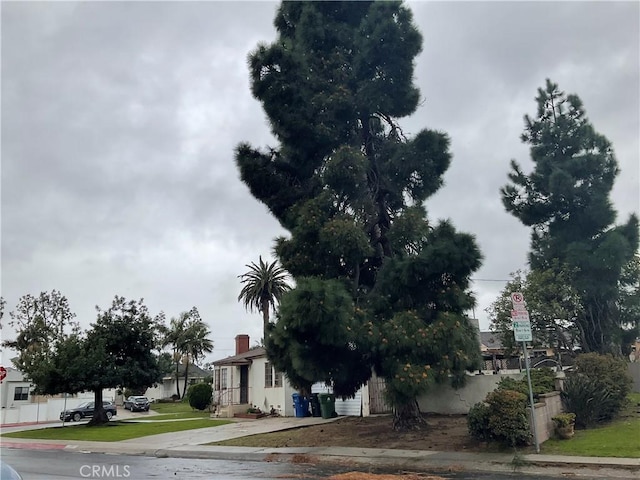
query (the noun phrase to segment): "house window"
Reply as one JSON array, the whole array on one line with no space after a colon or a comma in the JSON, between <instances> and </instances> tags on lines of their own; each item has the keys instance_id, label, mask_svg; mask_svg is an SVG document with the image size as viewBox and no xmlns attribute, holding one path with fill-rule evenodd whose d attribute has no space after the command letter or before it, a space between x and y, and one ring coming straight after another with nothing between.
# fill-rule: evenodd
<instances>
[{"instance_id":1,"label":"house window","mask_svg":"<svg viewBox=\"0 0 640 480\"><path fill-rule=\"evenodd\" d=\"M283 376L282 372L280 372L276 371L274 377L274 387L282 387L283 385Z\"/></svg>"},{"instance_id":2,"label":"house window","mask_svg":"<svg viewBox=\"0 0 640 480\"><path fill-rule=\"evenodd\" d=\"M221 382L220 375L221 369L216 369L214 372L214 389L217 391L219 391L221 386Z\"/></svg>"},{"instance_id":3,"label":"house window","mask_svg":"<svg viewBox=\"0 0 640 480\"><path fill-rule=\"evenodd\" d=\"M266 364L265 362L265 388L273 387L273 371L271 363L267 362Z\"/></svg>"},{"instance_id":4,"label":"house window","mask_svg":"<svg viewBox=\"0 0 640 480\"><path fill-rule=\"evenodd\" d=\"M16 387L14 393L14 401L21 401L28 400L29 388L30 387Z\"/></svg>"},{"instance_id":5,"label":"house window","mask_svg":"<svg viewBox=\"0 0 640 480\"><path fill-rule=\"evenodd\" d=\"M221 374L220 389L227 389L227 368L223 368L222 370L221 368Z\"/></svg>"}]
</instances>

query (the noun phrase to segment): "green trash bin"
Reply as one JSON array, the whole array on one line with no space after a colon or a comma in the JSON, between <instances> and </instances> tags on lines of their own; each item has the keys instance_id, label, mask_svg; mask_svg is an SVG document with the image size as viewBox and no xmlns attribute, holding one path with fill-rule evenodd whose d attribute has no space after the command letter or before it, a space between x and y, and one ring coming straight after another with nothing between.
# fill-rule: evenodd
<instances>
[{"instance_id":1,"label":"green trash bin","mask_svg":"<svg viewBox=\"0 0 640 480\"><path fill-rule=\"evenodd\" d=\"M335 411L335 397L333 394L325 393L319 393L318 397L320 405L321 416L325 419L332 418L336 416Z\"/></svg>"}]
</instances>

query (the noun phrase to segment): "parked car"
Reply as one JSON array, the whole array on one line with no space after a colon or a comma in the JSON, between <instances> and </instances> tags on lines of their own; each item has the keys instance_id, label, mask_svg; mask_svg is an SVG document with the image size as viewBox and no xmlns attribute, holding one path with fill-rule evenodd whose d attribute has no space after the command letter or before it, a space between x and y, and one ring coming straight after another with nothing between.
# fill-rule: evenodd
<instances>
[{"instance_id":1,"label":"parked car","mask_svg":"<svg viewBox=\"0 0 640 480\"><path fill-rule=\"evenodd\" d=\"M133 412L136 411L149 411L150 405L148 398L143 396L129 396L124 402L124 408L129 410Z\"/></svg>"},{"instance_id":2,"label":"parked car","mask_svg":"<svg viewBox=\"0 0 640 480\"><path fill-rule=\"evenodd\" d=\"M5 463L0 459L0 480L22 480L23 477L12 467L9 464Z\"/></svg>"},{"instance_id":3,"label":"parked car","mask_svg":"<svg viewBox=\"0 0 640 480\"><path fill-rule=\"evenodd\" d=\"M80 421L81 419L93 416L95 409L95 403L93 402L85 402L74 408L66 410L60 413L60 420L65 421ZM117 410L115 404L109 401L103 401L103 409L105 410L107 418L110 420L112 417L117 415Z\"/></svg>"}]
</instances>

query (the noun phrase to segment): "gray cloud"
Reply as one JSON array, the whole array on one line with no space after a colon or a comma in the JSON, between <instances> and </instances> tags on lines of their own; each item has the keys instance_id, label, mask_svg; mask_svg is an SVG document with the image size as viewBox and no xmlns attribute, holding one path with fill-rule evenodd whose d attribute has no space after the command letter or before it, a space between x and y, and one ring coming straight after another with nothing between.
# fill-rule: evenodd
<instances>
[{"instance_id":1,"label":"gray cloud","mask_svg":"<svg viewBox=\"0 0 640 480\"><path fill-rule=\"evenodd\" d=\"M45 3L15 2L2 4L2 292L11 310L20 295L54 289L63 291L85 326L95 319L94 306L106 307L116 293L131 298L144 297L152 312L165 311L169 317L196 305L214 330L215 358L231 353L233 336L244 331L257 340L261 330L260 315L246 313L237 302L238 276L258 255L269 256L275 236L285 233L240 181L233 159L233 148L242 140L260 146L275 143L260 105L250 94L246 58L259 42L273 41L275 2L119 2ZM519 141L525 113L535 114L535 92L549 76L567 91L580 95L596 128L613 142L622 170L613 197L622 218L638 208L638 135L640 128L639 7L637 3L517 2L410 2L425 45L416 65L416 80L426 101L412 117L400 121L408 134L428 126L450 134L455 161L445 177L446 185L427 205L431 218L452 218L459 229L475 234L486 257L474 287L480 303L476 312L487 327L483 310L495 297L504 284L484 281L502 279L525 264L529 232L503 210L498 193L506 178L509 160L514 157L529 169L528 151Z\"/></svg>"}]
</instances>

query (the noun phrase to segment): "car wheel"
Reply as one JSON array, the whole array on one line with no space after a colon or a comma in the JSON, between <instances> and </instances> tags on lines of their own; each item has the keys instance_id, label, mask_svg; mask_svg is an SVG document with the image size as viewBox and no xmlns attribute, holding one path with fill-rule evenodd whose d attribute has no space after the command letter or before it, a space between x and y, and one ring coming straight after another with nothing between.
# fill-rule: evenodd
<instances>
[{"instance_id":1,"label":"car wheel","mask_svg":"<svg viewBox=\"0 0 640 480\"><path fill-rule=\"evenodd\" d=\"M73 421L79 422L82 418L82 415L79 413L75 413L73 416Z\"/></svg>"},{"instance_id":2,"label":"car wheel","mask_svg":"<svg viewBox=\"0 0 640 480\"><path fill-rule=\"evenodd\" d=\"M113 415L111 411L107 411L106 414L107 419L110 420L112 419Z\"/></svg>"}]
</instances>

